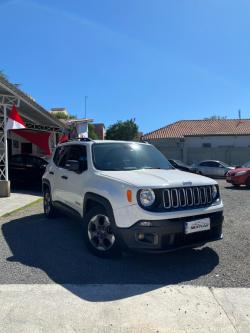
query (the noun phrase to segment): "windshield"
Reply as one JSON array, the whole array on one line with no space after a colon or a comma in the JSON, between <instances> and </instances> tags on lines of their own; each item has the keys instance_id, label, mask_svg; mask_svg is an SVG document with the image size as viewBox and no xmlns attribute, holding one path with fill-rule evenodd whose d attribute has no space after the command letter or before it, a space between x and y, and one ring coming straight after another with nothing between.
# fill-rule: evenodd
<instances>
[{"instance_id":1,"label":"windshield","mask_svg":"<svg viewBox=\"0 0 250 333\"><path fill-rule=\"evenodd\" d=\"M180 166L189 167L189 166L180 160L175 160L173 161L177 163L175 164L178 164Z\"/></svg>"},{"instance_id":2,"label":"windshield","mask_svg":"<svg viewBox=\"0 0 250 333\"><path fill-rule=\"evenodd\" d=\"M250 161L246 162L244 165L243 163L243 167L250 167Z\"/></svg>"},{"instance_id":3,"label":"windshield","mask_svg":"<svg viewBox=\"0 0 250 333\"><path fill-rule=\"evenodd\" d=\"M135 143L103 143L99 144L93 144L92 148L93 162L96 169L110 171L125 171L143 169L173 169L172 165L169 162L156 148L150 145Z\"/></svg>"},{"instance_id":4,"label":"windshield","mask_svg":"<svg viewBox=\"0 0 250 333\"><path fill-rule=\"evenodd\" d=\"M231 167L231 166L224 162L221 162L221 166L222 164L223 166L229 168L227 167Z\"/></svg>"}]
</instances>

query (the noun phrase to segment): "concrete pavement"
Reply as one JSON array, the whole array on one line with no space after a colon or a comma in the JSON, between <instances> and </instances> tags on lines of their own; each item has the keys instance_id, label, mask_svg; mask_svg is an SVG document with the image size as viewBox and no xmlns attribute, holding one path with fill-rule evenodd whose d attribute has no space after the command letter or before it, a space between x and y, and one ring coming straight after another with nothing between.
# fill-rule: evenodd
<instances>
[{"instance_id":1,"label":"concrete pavement","mask_svg":"<svg viewBox=\"0 0 250 333\"><path fill-rule=\"evenodd\" d=\"M158 333L162 332L167 333L250 333L250 290L242 288L229 288L225 289L187 286L178 286L158 287L147 293L137 293L142 286L138 285L59 285L52 284L48 285L0 285L0 332L9 333L29 333L52 332L68 333L73 332L106 332L111 333L115 332ZM115 299L111 301L87 301L94 298L99 299ZM135 296L123 297L129 293Z\"/></svg>"},{"instance_id":2,"label":"concrete pavement","mask_svg":"<svg viewBox=\"0 0 250 333\"><path fill-rule=\"evenodd\" d=\"M2 198L0 198L0 217L5 215L22 208L33 203L37 201L41 198L40 194L35 192L35 193L30 194L30 192L15 192L11 193L10 197Z\"/></svg>"}]
</instances>

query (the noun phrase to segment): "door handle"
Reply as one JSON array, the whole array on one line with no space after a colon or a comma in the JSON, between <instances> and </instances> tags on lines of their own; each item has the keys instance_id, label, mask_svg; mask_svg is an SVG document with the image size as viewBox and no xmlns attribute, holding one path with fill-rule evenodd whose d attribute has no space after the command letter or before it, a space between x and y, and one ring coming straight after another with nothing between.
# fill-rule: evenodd
<instances>
[{"instance_id":1,"label":"door handle","mask_svg":"<svg viewBox=\"0 0 250 333\"><path fill-rule=\"evenodd\" d=\"M49 174L54 175L54 172L50 171Z\"/></svg>"},{"instance_id":2,"label":"door handle","mask_svg":"<svg viewBox=\"0 0 250 333\"><path fill-rule=\"evenodd\" d=\"M61 176L62 179L68 179L68 177L66 176Z\"/></svg>"}]
</instances>

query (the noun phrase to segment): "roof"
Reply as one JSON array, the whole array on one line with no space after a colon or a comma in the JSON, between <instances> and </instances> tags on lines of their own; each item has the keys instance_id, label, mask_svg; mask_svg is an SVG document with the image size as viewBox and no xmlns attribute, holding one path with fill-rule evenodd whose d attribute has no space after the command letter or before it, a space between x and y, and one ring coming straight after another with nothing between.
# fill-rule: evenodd
<instances>
[{"instance_id":1,"label":"roof","mask_svg":"<svg viewBox=\"0 0 250 333\"><path fill-rule=\"evenodd\" d=\"M153 131L142 136L142 140L158 139L173 138L183 138L186 136L199 136L222 135L250 135L250 119L221 119L219 120L186 120L178 121L174 123L161 128L155 131Z\"/></svg>"},{"instance_id":2,"label":"roof","mask_svg":"<svg viewBox=\"0 0 250 333\"><path fill-rule=\"evenodd\" d=\"M38 125L43 125L57 127L59 128L64 127L63 123L54 117L45 109L34 100L33 98L22 91L15 85L11 83L7 80L4 77L0 76L0 94L11 95L15 96L20 99L20 105L18 109L22 117L23 117L28 121L30 121Z\"/></svg>"},{"instance_id":3,"label":"roof","mask_svg":"<svg viewBox=\"0 0 250 333\"><path fill-rule=\"evenodd\" d=\"M148 143L138 142L133 141L111 140L94 140L86 138L87 139L83 138L82 140L78 139L75 139L64 142L59 145L76 144L87 144L91 145L95 143L98 144L109 144L113 143L118 144L116 143L133 144L148 145Z\"/></svg>"}]
</instances>

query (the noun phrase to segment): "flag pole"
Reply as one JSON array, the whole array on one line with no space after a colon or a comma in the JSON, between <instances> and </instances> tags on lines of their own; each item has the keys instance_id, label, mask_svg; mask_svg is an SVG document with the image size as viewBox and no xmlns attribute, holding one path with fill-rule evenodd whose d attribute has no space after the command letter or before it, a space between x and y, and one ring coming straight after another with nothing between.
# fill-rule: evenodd
<instances>
[{"instance_id":1,"label":"flag pole","mask_svg":"<svg viewBox=\"0 0 250 333\"><path fill-rule=\"evenodd\" d=\"M5 104L3 105L4 109L4 140L5 156L5 180L8 181L9 179L8 160L8 141L7 136L8 134L6 126L7 122L7 105Z\"/></svg>"}]
</instances>

